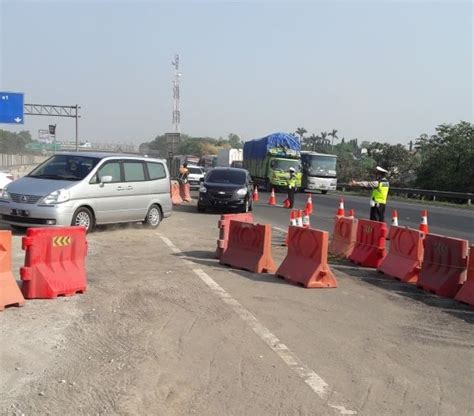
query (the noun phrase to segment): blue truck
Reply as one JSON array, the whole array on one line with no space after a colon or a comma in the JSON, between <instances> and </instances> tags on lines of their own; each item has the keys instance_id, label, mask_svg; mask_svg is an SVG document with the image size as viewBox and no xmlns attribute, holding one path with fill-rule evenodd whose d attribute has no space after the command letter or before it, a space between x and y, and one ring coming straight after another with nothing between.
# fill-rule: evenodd
<instances>
[{"instance_id":1,"label":"blue truck","mask_svg":"<svg viewBox=\"0 0 474 416\"><path fill-rule=\"evenodd\" d=\"M267 190L274 188L283 188L287 186L288 172L290 167L295 167L297 183L297 187L301 187L301 181L302 177L300 156L301 148L298 138L294 134L280 133L275 133L268 136L258 139L251 140L244 143L243 156L243 168L248 170L255 184L262 186Z\"/></svg>"}]
</instances>

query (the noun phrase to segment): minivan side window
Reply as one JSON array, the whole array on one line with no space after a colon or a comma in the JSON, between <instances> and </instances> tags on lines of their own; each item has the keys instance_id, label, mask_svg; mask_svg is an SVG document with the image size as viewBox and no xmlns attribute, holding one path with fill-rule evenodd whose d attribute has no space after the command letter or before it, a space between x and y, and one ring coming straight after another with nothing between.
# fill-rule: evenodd
<instances>
[{"instance_id":1,"label":"minivan side window","mask_svg":"<svg viewBox=\"0 0 474 416\"><path fill-rule=\"evenodd\" d=\"M107 162L101 167L99 169L96 176L91 181L91 183L101 183L102 177L107 176L112 176L112 182L121 182L121 176L120 161L113 161L111 162Z\"/></svg>"},{"instance_id":2,"label":"minivan side window","mask_svg":"<svg viewBox=\"0 0 474 416\"><path fill-rule=\"evenodd\" d=\"M131 182L144 181L145 177L144 166L142 162L136 161L124 161L123 163L125 178L125 182Z\"/></svg>"},{"instance_id":3,"label":"minivan side window","mask_svg":"<svg viewBox=\"0 0 474 416\"><path fill-rule=\"evenodd\" d=\"M150 180L162 179L166 177L166 173L163 164L159 163L157 163L147 162L148 171Z\"/></svg>"}]
</instances>

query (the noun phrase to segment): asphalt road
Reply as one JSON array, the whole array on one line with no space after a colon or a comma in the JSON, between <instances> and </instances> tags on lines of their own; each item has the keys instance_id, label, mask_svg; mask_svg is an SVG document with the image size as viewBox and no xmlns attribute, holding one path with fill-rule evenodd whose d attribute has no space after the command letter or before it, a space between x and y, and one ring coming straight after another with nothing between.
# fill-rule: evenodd
<instances>
[{"instance_id":1,"label":"asphalt road","mask_svg":"<svg viewBox=\"0 0 474 416\"><path fill-rule=\"evenodd\" d=\"M418 228L421 218L421 210L428 209L428 220L430 232L457 238L467 239L474 245L474 210L468 209L461 209L439 205L430 206L413 202L405 202L389 200L386 213L386 222L390 225L392 209L396 209L398 213L399 225ZM324 195L320 194L312 194L313 206L313 214L310 219L312 227L332 232L334 218L342 193ZM260 191L260 202L255 204L254 215L262 223L266 222L283 229L287 228L289 221L289 210L280 207L285 198L286 194L280 193L276 194L278 206L270 206L266 205L270 194ZM369 197L344 195L346 214L350 208L354 209L357 218L369 218ZM304 209L308 195L301 193L295 196L295 208Z\"/></svg>"},{"instance_id":2,"label":"asphalt road","mask_svg":"<svg viewBox=\"0 0 474 416\"><path fill-rule=\"evenodd\" d=\"M30 415L197 415L210 416L245 415L273 416L410 415L466 416L474 414L472 395L474 367L474 311L466 305L432 295L369 270L332 264L338 283L337 289L304 289L269 274L256 274L221 266L213 257L218 236L218 214L198 214L194 203L180 207L154 231L139 226L103 227L88 236L88 290L83 295L51 300L30 300L21 308L10 308L0 313L0 345L0 414L9 416ZM285 226L287 210L256 205L257 219L274 215ZM13 269L16 276L24 258L19 235L13 237ZM275 243L271 251L276 264L280 264L287 249ZM314 220L330 224L333 213L331 208L324 219L320 212Z\"/></svg>"}]
</instances>

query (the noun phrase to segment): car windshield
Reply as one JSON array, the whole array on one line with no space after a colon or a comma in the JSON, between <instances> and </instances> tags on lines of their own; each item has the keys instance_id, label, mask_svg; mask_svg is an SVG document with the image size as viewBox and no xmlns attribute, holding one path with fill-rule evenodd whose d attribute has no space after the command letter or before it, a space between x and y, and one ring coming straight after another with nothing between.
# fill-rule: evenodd
<instances>
[{"instance_id":1,"label":"car windshield","mask_svg":"<svg viewBox=\"0 0 474 416\"><path fill-rule=\"evenodd\" d=\"M235 170L230 169L228 170L214 170L209 172L206 182L213 183L234 184L239 185L245 184L246 179L246 175L245 171Z\"/></svg>"},{"instance_id":2,"label":"car windshield","mask_svg":"<svg viewBox=\"0 0 474 416\"><path fill-rule=\"evenodd\" d=\"M36 168L27 176L37 178L63 180L79 181L85 178L97 164L100 160L99 158L71 155L55 155Z\"/></svg>"},{"instance_id":3,"label":"car windshield","mask_svg":"<svg viewBox=\"0 0 474 416\"><path fill-rule=\"evenodd\" d=\"M288 171L290 167L293 167L296 171L300 171L300 161L298 160L276 159L272 159L270 163L270 167L274 170L279 171Z\"/></svg>"},{"instance_id":4,"label":"car windshield","mask_svg":"<svg viewBox=\"0 0 474 416\"><path fill-rule=\"evenodd\" d=\"M200 168L192 167L188 167L189 172L190 174L194 174L201 175L202 174L202 170Z\"/></svg>"}]
</instances>

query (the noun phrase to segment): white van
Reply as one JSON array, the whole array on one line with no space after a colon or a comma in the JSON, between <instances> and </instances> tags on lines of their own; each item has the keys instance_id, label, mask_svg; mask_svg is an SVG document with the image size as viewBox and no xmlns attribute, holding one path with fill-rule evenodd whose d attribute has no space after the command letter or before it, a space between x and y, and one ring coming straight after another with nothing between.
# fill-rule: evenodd
<instances>
[{"instance_id":1,"label":"white van","mask_svg":"<svg viewBox=\"0 0 474 416\"><path fill-rule=\"evenodd\" d=\"M85 227L88 231L92 231L95 225L128 222L141 222L150 227L156 228L163 218L170 217L172 210L170 194L170 176L164 160L117 154L82 152L69 152L56 154L38 166L29 174L7 185L3 190L0 197L0 221L8 224L15 229L23 229L29 227L60 226L76 225Z\"/></svg>"},{"instance_id":2,"label":"white van","mask_svg":"<svg viewBox=\"0 0 474 416\"><path fill-rule=\"evenodd\" d=\"M203 168L198 166L192 165L188 165L187 167L189 172L188 176L188 180L191 189L199 189L201 182L205 175L205 172Z\"/></svg>"}]
</instances>

